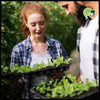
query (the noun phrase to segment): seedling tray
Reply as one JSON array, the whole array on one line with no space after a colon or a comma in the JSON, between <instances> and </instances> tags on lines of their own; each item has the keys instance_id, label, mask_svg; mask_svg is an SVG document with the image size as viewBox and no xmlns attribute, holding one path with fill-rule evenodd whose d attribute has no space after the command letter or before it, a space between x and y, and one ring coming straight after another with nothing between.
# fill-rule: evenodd
<instances>
[{"instance_id":1,"label":"seedling tray","mask_svg":"<svg viewBox=\"0 0 100 100\"><path fill-rule=\"evenodd\" d=\"M1 71L1 78L7 79L16 78L14 77L19 78L21 78L23 74L24 73L18 73L14 72L2 73Z\"/></svg>"},{"instance_id":2,"label":"seedling tray","mask_svg":"<svg viewBox=\"0 0 100 100\"><path fill-rule=\"evenodd\" d=\"M69 97L64 97L52 98L48 98L42 94L40 94L40 93L36 91L31 89L30 91L32 91L30 92L36 95L42 99L84 99L85 97L92 96L94 94L95 94L99 92L99 87L93 88L95 87L91 87L90 90L91 91L86 92L86 91L79 95L73 96L75 97L71 97L67 96Z\"/></svg>"},{"instance_id":3,"label":"seedling tray","mask_svg":"<svg viewBox=\"0 0 100 100\"><path fill-rule=\"evenodd\" d=\"M49 81L45 83L46 82L43 82L36 86L31 88L30 91L33 95L36 95L42 99L81 99L86 97L91 96L91 95L96 93L99 92L99 88L98 84L97 86L93 84L96 84L95 81L90 83L89 81L87 78L86 83L86 84L82 85L84 84L81 82L76 82L76 80L74 76L71 76L71 74L67 74L69 75L65 76L62 78L52 80L52 79ZM62 95L66 95L65 93L67 93L67 95L65 98L65 96L63 97L59 97ZM82 87L84 86L85 89L81 89L80 86ZM70 93L71 93L75 94L72 96L72 98ZM89 85L88 89L87 91L86 87L87 89L87 85ZM74 88L69 88L73 86L74 86ZM45 96L48 94L49 97ZM56 97L51 97L53 96L58 96ZM89 83L90 84L92 85L90 87ZM75 92L73 89L75 88ZM73 92L70 91L72 90ZM62 91L64 92L59 92ZM66 83L66 87L65 85ZM75 86L73 85L75 84ZM74 84L73 83L74 81Z\"/></svg>"},{"instance_id":4,"label":"seedling tray","mask_svg":"<svg viewBox=\"0 0 100 100\"><path fill-rule=\"evenodd\" d=\"M21 75L24 75L24 77L28 77L28 75L34 76L38 76L52 73L60 71L64 71L69 69L70 65L71 64L63 64L65 63L61 64L57 67L56 68L56 64L54 67L48 66L45 68L40 69L38 70L27 72L22 73L18 72L12 72L2 73L1 71L1 78L8 78L6 79L10 78L19 77L19 78L23 76Z\"/></svg>"}]
</instances>

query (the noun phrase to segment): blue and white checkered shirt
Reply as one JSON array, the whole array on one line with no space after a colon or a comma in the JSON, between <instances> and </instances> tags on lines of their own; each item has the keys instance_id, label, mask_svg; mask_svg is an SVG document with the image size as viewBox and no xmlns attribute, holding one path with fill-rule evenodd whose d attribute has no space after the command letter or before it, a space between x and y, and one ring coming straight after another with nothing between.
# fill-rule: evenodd
<instances>
[{"instance_id":1,"label":"blue and white checkered shirt","mask_svg":"<svg viewBox=\"0 0 100 100\"><path fill-rule=\"evenodd\" d=\"M30 42L30 34L26 39L21 42L17 44L13 47L11 57L11 61L10 66L13 67L14 67L15 64L18 64L18 66L25 65L23 66L27 65L30 65L31 63L32 58L31 55L32 48ZM59 57L63 56L64 60L67 59L68 59L66 52L62 44L57 40L50 38L46 36L45 35L47 47L47 50L51 57L51 61L54 61L52 60L57 58L57 56L61 56ZM25 93L24 91L25 94L23 94L24 97L22 98L29 98L28 85L29 84L27 79L24 79L25 85L24 87L25 91L24 89ZM40 80L44 80L42 78L38 79L36 76L36 79L40 81ZM35 94L33 97L35 98ZM38 84L36 81L35 84L37 83Z\"/></svg>"},{"instance_id":2,"label":"blue and white checkered shirt","mask_svg":"<svg viewBox=\"0 0 100 100\"><path fill-rule=\"evenodd\" d=\"M32 64L31 63L31 58L32 60L31 56L31 52L32 48L30 42L30 37L29 35L26 39L21 42L17 44L13 47L11 57L11 61L10 66L13 67L14 67L15 64L18 64L18 66L25 65L23 66L28 65ZM59 57L63 56L64 58L64 60L68 58L65 50L62 44L58 40L52 39L46 36L45 35L47 47L47 50L51 56L52 57L51 60L52 62L52 60L57 58L57 56L61 56Z\"/></svg>"},{"instance_id":3,"label":"blue and white checkered shirt","mask_svg":"<svg viewBox=\"0 0 100 100\"><path fill-rule=\"evenodd\" d=\"M95 37L92 50L93 52L92 65L93 63L94 69L93 67L94 71L94 76L98 84L99 82L99 27L95 32L97 33L95 34L94 32L95 36ZM80 28L78 29L77 38L77 46L79 54L80 54L81 50L80 52L80 43L82 35L81 32ZM97 24L99 25L99 20ZM87 24L88 26L88 23ZM87 38L88 38L88 37L87 36ZM84 47L85 47L85 46L84 45ZM81 60L80 61L81 63ZM81 73L81 72L80 71L80 73Z\"/></svg>"}]
</instances>

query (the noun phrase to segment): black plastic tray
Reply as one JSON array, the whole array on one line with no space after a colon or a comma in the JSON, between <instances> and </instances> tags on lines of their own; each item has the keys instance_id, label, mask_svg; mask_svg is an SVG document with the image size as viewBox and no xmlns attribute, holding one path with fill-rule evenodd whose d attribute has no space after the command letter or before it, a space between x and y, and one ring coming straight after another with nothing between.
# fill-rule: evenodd
<instances>
[{"instance_id":1,"label":"black plastic tray","mask_svg":"<svg viewBox=\"0 0 100 100\"><path fill-rule=\"evenodd\" d=\"M23 73L18 73L14 72L10 73L11 72L7 73L2 73L1 71L1 76L0 77L5 79L16 78L14 77L19 78L21 78L23 75Z\"/></svg>"},{"instance_id":2,"label":"black plastic tray","mask_svg":"<svg viewBox=\"0 0 100 100\"><path fill-rule=\"evenodd\" d=\"M37 70L29 72L19 73L21 72L14 72L10 73L12 72L5 73L1 73L1 78L13 78L19 76L17 77L22 77L24 74L24 77L28 77L28 75L37 75L38 76L52 73L60 71L64 71L69 69L70 68L70 64L63 64L65 63L62 64L57 67L56 68L56 64L54 67L46 66L48 67L44 68Z\"/></svg>"},{"instance_id":3,"label":"black plastic tray","mask_svg":"<svg viewBox=\"0 0 100 100\"><path fill-rule=\"evenodd\" d=\"M97 88L92 88L92 90L87 92L86 91L79 95L77 95L73 97L66 97L52 98L47 98L46 96L42 95L38 92L34 90L30 89L32 90L30 90L33 95L35 94L36 95L42 99L83 99L94 94L99 93L99 87L95 87Z\"/></svg>"}]
</instances>

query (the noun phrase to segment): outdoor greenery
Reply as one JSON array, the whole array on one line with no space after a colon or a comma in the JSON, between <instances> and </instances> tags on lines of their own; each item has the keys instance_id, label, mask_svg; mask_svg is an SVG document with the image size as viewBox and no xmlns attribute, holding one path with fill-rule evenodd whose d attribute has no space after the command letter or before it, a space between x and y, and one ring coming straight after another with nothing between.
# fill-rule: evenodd
<instances>
[{"instance_id":1,"label":"outdoor greenery","mask_svg":"<svg viewBox=\"0 0 100 100\"><path fill-rule=\"evenodd\" d=\"M27 1L1 1L1 65L8 66L9 66L10 62L10 57L12 50L13 46L19 42L23 40L23 36L22 38L23 32L20 31L20 27L21 23L19 16L20 18L20 11L21 9ZM38 2L44 5L45 8L47 12L50 17L50 21L51 22L47 23L46 35L52 38L59 40L63 45L66 51L68 56L70 56L71 52L76 48L76 38L77 30L79 26L78 25L75 21L74 16L66 16L64 8L63 8L56 3L57 2L51 1L30 1L33 2Z\"/></svg>"}]
</instances>

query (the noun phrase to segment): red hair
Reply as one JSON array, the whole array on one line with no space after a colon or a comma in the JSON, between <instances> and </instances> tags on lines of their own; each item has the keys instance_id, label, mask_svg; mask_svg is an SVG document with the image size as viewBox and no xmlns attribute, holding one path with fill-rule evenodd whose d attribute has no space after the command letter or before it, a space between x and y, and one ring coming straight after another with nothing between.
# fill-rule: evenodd
<instances>
[{"instance_id":1,"label":"red hair","mask_svg":"<svg viewBox=\"0 0 100 100\"><path fill-rule=\"evenodd\" d=\"M27 2L24 6L22 10L21 9L21 14L20 19L21 17L21 22L22 22L20 30L24 32L24 36L23 34L25 40L27 37L30 33L30 32L26 25L27 21L28 14L29 15L35 13L43 14L46 20L49 20L49 16L47 15L45 10L42 4L38 3L33 3Z\"/></svg>"}]
</instances>

